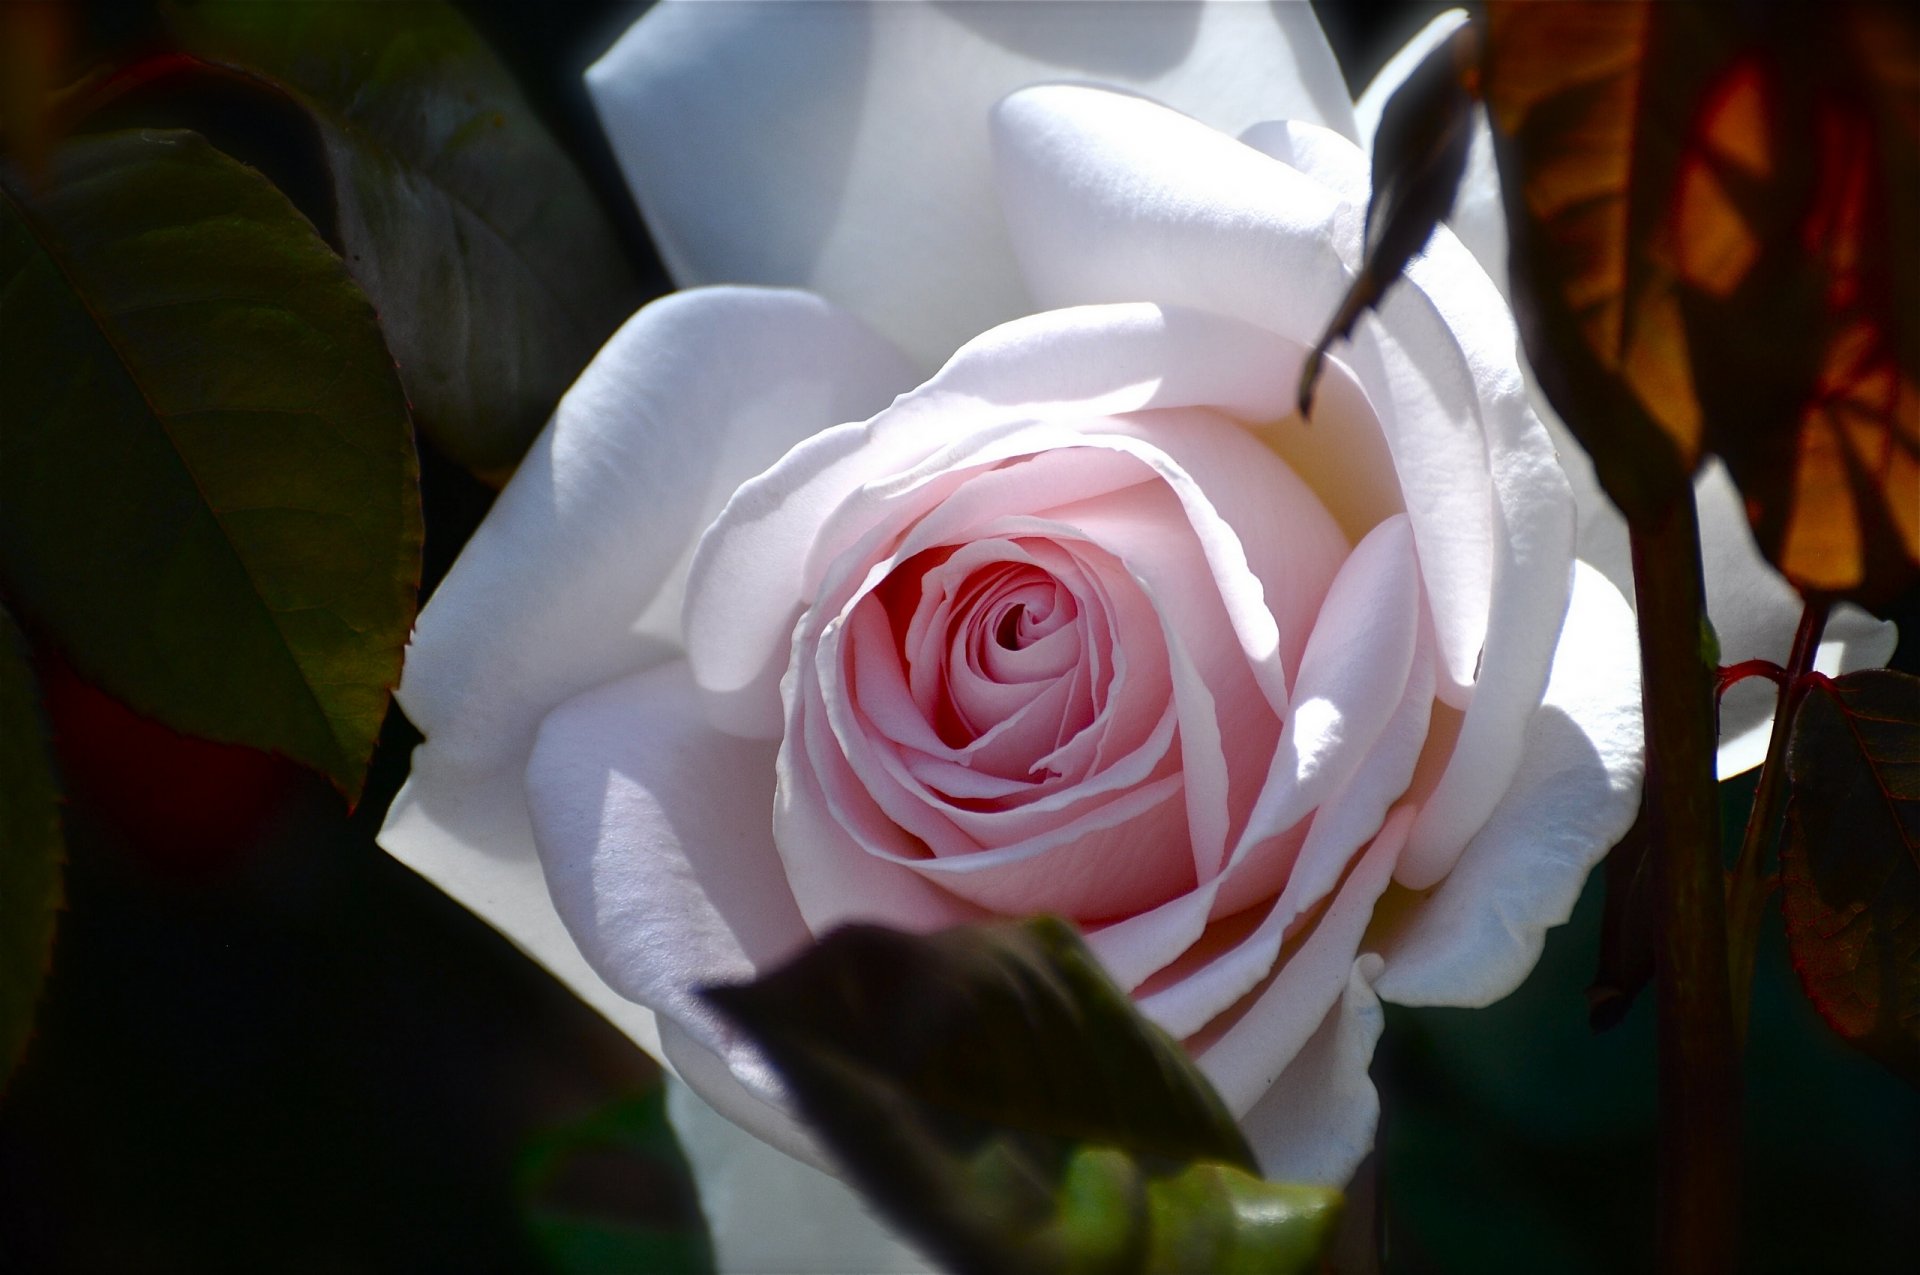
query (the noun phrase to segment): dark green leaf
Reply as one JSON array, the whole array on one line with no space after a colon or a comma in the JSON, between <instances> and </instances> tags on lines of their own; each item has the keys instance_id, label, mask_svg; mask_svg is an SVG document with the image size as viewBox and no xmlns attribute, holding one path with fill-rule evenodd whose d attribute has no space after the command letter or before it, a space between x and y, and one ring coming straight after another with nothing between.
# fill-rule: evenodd
<instances>
[{"instance_id":1,"label":"dark green leaf","mask_svg":"<svg viewBox=\"0 0 1920 1275\"><path fill-rule=\"evenodd\" d=\"M63 852L59 813L59 797L26 644L5 609L0 607L0 1089L5 1083L25 1050L51 954L56 914L62 903L60 872Z\"/></svg>"},{"instance_id":2,"label":"dark green leaf","mask_svg":"<svg viewBox=\"0 0 1920 1275\"><path fill-rule=\"evenodd\" d=\"M308 109L321 132L333 181L339 239L352 273L375 304L421 428L448 455L486 477L504 479L574 377L635 304L633 280L612 229L577 171L535 116L505 69L453 6L441 3L348 4L304 1L212 0L169 6L174 30L188 52L274 83Z\"/></svg>"},{"instance_id":3,"label":"dark green leaf","mask_svg":"<svg viewBox=\"0 0 1920 1275\"><path fill-rule=\"evenodd\" d=\"M1466 22L1432 50L1386 104L1375 136L1372 160L1372 192L1366 216L1364 258L1359 273L1305 363L1297 395L1300 414L1308 416L1324 356L1335 341L1346 339L1360 316L1375 306L1451 210L1465 166L1472 136L1475 102L1469 88L1478 54L1478 26Z\"/></svg>"},{"instance_id":4,"label":"dark green leaf","mask_svg":"<svg viewBox=\"0 0 1920 1275\"><path fill-rule=\"evenodd\" d=\"M1834 1031L1920 1086L1920 678L1887 669L1818 680L1809 688L1793 724L1788 761L1790 783L1781 867L1790 951L1806 992Z\"/></svg>"},{"instance_id":5,"label":"dark green leaf","mask_svg":"<svg viewBox=\"0 0 1920 1275\"><path fill-rule=\"evenodd\" d=\"M371 309L336 257L275 189L192 134L136 132L81 138L58 153L44 189L0 171L0 383L7 387L7 428L0 432L0 572L14 601L55 638L84 677L141 712L187 733L279 752L326 773L350 798L359 791L414 612L421 538L415 458L404 398Z\"/></svg>"},{"instance_id":6,"label":"dark green leaf","mask_svg":"<svg viewBox=\"0 0 1920 1275\"><path fill-rule=\"evenodd\" d=\"M1339 1192L1260 1182L1245 1138L1180 1046L1138 1015L1067 924L1043 918L914 936L867 925L840 929L784 968L750 984L708 989L707 997L759 1044L787 1081L802 1112L871 1199L938 1259L963 1272L1305 1269L1331 1233Z\"/></svg>"},{"instance_id":7,"label":"dark green leaf","mask_svg":"<svg viewBox=\"0 0 1920 1275\"><path fill-rule=\"evenodd\" d=\"M613 1103L581 1120L542 1134L522 1151L516 1174L517 1195L528 1227L549 1267L559 1275L594 1275L608 1271L650 1272L659 1275L709 1275L715 1263L687 1166L664 1110L664 1086L657 1084L642 1095Z\"/></svg>"}]
</instances>

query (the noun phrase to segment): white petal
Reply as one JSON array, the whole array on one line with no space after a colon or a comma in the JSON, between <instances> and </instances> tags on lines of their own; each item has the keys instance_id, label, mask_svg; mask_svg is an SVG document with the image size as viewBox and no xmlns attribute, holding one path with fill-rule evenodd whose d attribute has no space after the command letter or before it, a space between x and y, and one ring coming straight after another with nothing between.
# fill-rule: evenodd
<instances>
[{"instance_id":1,"label":"white petal","mask_svg":"<svg viewBox=\"0 0 1920 1275\"><path fill-rule=\"evenodd\" d=\"M856 1192L839 1178L787 1156L713 1109L685 1084L668 1077L667 1112L693 1175L713 1244L717 1275L755 1275L773 1271L804 1275L915 1275L936 1269L877 1219Z\"/></svg>"},{"instance_id":2,"label":"white petal","mask_svg":"<svg viewBox=\"0 0 1920 1275\"><path fill-rule=\"evenodd\" d=\"M381 846L488 923L653 1056L661 1057L660 1033L652 1012L614 991L590 968L553 907L535 850L520 784L509 777L474 776L442 765L427 746L415 751L412 773L390 808L378 838ZM421 793L433 793L432 802L422 801Z\"/></svg>"},{"instance_id":3,"label":"white petal","mask_svg":"<svg viewBox=\"0 0 1920 1275\"><path fill-rule=\"evenodd\" d=\"M1367 1072L1385 1019L1371 983L1380 970L1380 957L1369 952L1354 960L1345 990L1318 1030L1294 1057L1272 1087L1240 1120L1267 1179L1344 1186L1372 1147L1379 1114L1379 1097Z\"/></svg>"},{"instance_id":4,"label":"white petal","mask_svg":"<svg viewBox=\"0 0 1920 1275\"><path fill-rule=\"evenodd\" d=\"M1051 307L1145 300L1182 305L1243 319L1310 346L1346 289L1346 257L1357 255L1363 209L1346 205L1324 186L1191 118L1147 100L1084 86L1053 85L1024 90L1003 101L994 114L995 161L1001 201L1021 266L1036 301Z\"/></svg>"},{"instance_id":5,"label":"white petal","mask_svg":"<svg viewBox=\"0 0 1920 1275\"><path fill-rule=\"evenodd\" d=\"M1544 931L1568 918L1588 872L1630 826L1639 802L1642 750L1638 656L1632 611L1602 575L1581 563L1546 694L1524 737L1524 760L1496 810L1431 897L1412 903L1404 923L1378 938L1387 965L1375 985L1383 999L1405 1004L1485 1005L1512 991L1532 968L1544 943Z\"/></svg>"},{"instance_id":6,"label":"white petal","mask_svg":"<svg viewBox=\"0 0 1920 1275\"><path fill-rule=\"evenodd\" d=\"M1191 1043L1199 1065L1215 1086L1229 1111L1246 1113L1274 1086L1287 1066L1317 1031L1329 1011L1342 996L1376 903L1387 884L1408 828L1412 808L1401 806L1392 813L1368 850L1357 859L1324 911L1238 1017L1221 1027L1213 1027Z\"/></svg>"},{"instance_id":7,"label":"white petal","mask_svg":"<svg viewBox=\"0 0 1920 1275\"><path fill-rule=\"evenodd\" d=\"M587 72L590 92L667 265L682 284L728 281L807 286L863 315L931 369L970 335L1031 309L1009 251L992 191L986 119L992 104L1016 88L1054 79L1092 79L1147 93L1232 134L1258 120L1285 117L1315 120L1351 134L1351 110L1343 79L1308 5L1216 2L1205 4L659 4Z\"/></svg>"},{"instance_id":8,"label":"white petal","mask_svg":"<svg viewBox=\"0 0 1920 1275\"><path fill-rule=\"evenodd\" d=\"M409 649L397 698L427 738L379 836L381 845L490 922L652 1049L652 1016L606 989L567 940L539 878L520 780L538 723L551 707L580 691L675 654L677 594L694 538L732 486L804 433L836 418L841 397L865 398L858 411L884 401L906 374L900 358L851 318L813 297L754 290L717 289L665 298L631 318L584 371L420 616Z\"/></svg>"},{"instance_id":9,"label":"white petal","mask_svg":"<svg viewBox=\"0 0 1920 1275\"><path fill-rule=\"evenodd\" d=\"M1037 298L1054 306L1142 298L1241 318L1310 345L1343 294L1359 255L1362 208L1309 176L1155 104L1087 88L1054 86L1014 94L995 113L1001 192L1017 248ZM1512 318L1469 254L1444 231L1388 298L1378 319L1364 319L1344 357L1379 414L1413 525L1447 671L1441 695L1464 705L1488 624L1499 505L1508 502L1488 478L1489 453L1547 442L1520 437L1508 419L1525 411Z\"/></svg>"},{"instance_id":10,"label":"white petal","mask_svg":"<svg viewBox=\"0 0 1920 1275\"><path fill-rule=\"evenodd\" d=\"M526 789L533 830L553 902L581 950L611 987L679 1023L738 1072L748 1076L764 1065L696 995L701 985L744 980L789 958L811 938L788 887L772 838L775 744L720 733L706 723L685 662L677 661L577 696L546 717L527 766Z\"/></svg>"}]
</instances>

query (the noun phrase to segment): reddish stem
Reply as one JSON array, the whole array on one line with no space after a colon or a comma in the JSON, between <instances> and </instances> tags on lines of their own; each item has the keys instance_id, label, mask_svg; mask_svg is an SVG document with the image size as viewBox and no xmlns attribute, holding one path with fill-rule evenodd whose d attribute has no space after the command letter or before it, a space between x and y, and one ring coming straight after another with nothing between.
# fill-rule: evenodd
<instances>
[{"instance_id":1,"label":"reddish stem","mask_svg":"<svg viewBox=\"0 0 1920 1275\"><path fill-rule=\"evenodd\" d=\"M1780 687L1785 685L1785 671L1780 665L1768 660L1756 658L1719 668L1717 676L1716 697L1723 697L1730 688L1742 681L1755 677L1765 678Z\"/></svg>"},{"instance_id":2,"label":"reddish stem","mask_svg":"<svg viewBox=\"0 0 1920 1275\"><path fill-rule=\"evenodd\" d=\"M1786 794L1786 753L1793 720L1812 680L1818 676L1811 671L1830 606L1824 601L1807 602L1794 638L1787 665L1774 680L1780 689L1766 754L1741 845L1727 884L1728 950L1736 1041L1744 1042L1750 1005L1751 986L1759 933L1766 901L1777 882L1777 874L1764 871L1765 861L1778 832Z\"/></svg>"}]
</instances>

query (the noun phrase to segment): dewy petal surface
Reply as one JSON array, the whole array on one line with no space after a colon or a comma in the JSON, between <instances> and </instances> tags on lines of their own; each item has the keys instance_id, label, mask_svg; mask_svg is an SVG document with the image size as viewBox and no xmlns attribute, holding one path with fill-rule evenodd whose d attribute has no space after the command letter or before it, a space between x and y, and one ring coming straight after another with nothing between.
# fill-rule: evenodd
<instances>
[{"instance_id":1,"label":"dewy petal surface","mask_svg":"<svg viewBox=\"0 0 1920 1275\"><path fill-rule=\"evenodd\" d=\"M583 372L418 620L397 697L427 738L380 834L381 845L501 930L644 1043L654 1046L650 1015L607 989L566 936L540 881L520 779L540 720L563 699L674 656L680 581L696 535L734 486L817 428L873 412L913 379L900 355L848 314L813 296L759 289L710 289L671 296L644 309L624 326Z\"/></svg>"},{"instance_id":2,"label":"dewy petal surface","mask_svg":"<svg viewBox=\"0 0 1920 1275\"><path fill-rule=\"evenodd\" d=\"M973 334L1033 309L1012 258L994 200L985 120L992 103L1022 86L1054 80L1094 80L1146 93L1232 135L1263 118L1307 118L1352 135L1352 113L1344 80L1309 5L1237 3L684 3L666 0L632 28L588 73L588 88L668 267L682 284L740 282L807 286L869 319L930 370Z\"/></svg>"}]
</instances>

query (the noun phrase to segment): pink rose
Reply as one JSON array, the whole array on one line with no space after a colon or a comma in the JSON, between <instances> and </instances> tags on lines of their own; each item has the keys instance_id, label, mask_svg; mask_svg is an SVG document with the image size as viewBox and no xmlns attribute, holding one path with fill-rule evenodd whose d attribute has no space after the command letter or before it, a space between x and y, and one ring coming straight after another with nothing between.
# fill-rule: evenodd
<instances>
[{"instance_id":1,"label":"pink rose","mask_svg":"<svg viewBox=\"0 0 1920 1275\"><path fill-rule=\"evenodd\" d=\"M1366 1072L1385 997L1409 1004L1483 1005L1515 987L1637 805L1638 671L1631 611L1602 573L1575 559L1575 496L1526 394L1510 314L1475 257L1444 231L1329 372L1311 425L1290 413L1297 368L1355 265L1369 176L1343 85L1306 6L664 6L645 18L589 76L615 143L677 279L806 285L821 294L717 286L674 294L637 314L589 366L420 620L399 698L428 737L381 841L508 933L736 1122L800 1157L818 1159L761 1059L702 1008L691 989L764 969L844 919L918 927L1039 908L1071 915L1147 1013L1189 1042L1275 1175L1343 1181L1370 1143L1377 1105ZM1065 76L1121 84L1183 108L1090 87L1016 88Z\"/></svg>"}]
</instances>

